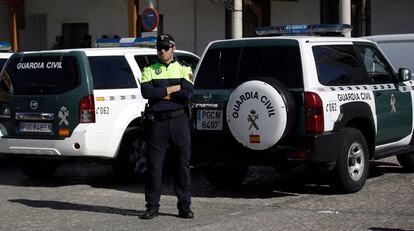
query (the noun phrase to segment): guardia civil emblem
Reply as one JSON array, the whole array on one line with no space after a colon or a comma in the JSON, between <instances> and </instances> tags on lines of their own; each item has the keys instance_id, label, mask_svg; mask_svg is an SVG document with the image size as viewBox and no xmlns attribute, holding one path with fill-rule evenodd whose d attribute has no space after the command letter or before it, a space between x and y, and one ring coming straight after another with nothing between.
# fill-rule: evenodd
<instances>
[{"instance_id":1,"label":"guardia civil emblem","mask_svg":"<svg viewBox=\"0 0 414 231\"><path fill-rule=\"evenodd\" d=\"M161 68L157 68L155 71L155 72L158 76L162 71L162 69Z\"/></svg>"},{"instance_id":2,"label":"guardia civil emblem","mask_svg":"<svg viewBox=\"0 0 414 231\"><path fill-rule=\"evenodd\" d=\"M259 117L259 116L254 109L252 109L249 114L247 119L250 123L249 130L251 130L253 126L256 130L259 130L259 128L256 122L256 121Z\"/></svg>"},{"instance_id":3,"label":"guardia civil emblem","mask_svg":"<svg viewBox=\"0 0 414 231\"><path fill-rule=\"evenodd\" d=\"M394 94L391 94L390 99L391 113L394 112L396 112L396 105L397 101L396 103L396 98Z\"/></svg>"}]
</instances>

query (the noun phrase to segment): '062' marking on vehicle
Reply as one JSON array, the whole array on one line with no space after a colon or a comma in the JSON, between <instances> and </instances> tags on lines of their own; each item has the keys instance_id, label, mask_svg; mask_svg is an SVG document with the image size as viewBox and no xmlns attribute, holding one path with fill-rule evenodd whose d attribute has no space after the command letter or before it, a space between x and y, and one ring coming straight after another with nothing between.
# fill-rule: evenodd
<instances>
[{"instance_id":1,"label":"'062' marking on vehicle","mask_svg":"<svg viewBox=\"0 0 414 231\"><path fill-rule=\"evenodd\" d=\"M333 103L335 102L331 103L327 103L326 107L326 111L329 112L337 111L337 103Z\"/></svg>"},{"instance_id":2,"label":"'062' marking on vehicle","mask_svg":"<svg viewBox=\"0 0 414 231\"><path fill-rule=\"evenodd\" d=\"M96 114L109 114L109 107L97 107L96 112Z\"/></svg>"}]
</instances>

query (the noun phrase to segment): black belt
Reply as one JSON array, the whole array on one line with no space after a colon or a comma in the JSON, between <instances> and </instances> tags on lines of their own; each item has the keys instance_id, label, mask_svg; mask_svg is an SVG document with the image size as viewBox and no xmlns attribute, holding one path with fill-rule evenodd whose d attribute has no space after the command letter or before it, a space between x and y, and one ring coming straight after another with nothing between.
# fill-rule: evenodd
<instances>
[{"instance_id":1,"label":"black belt","mask_svg":"<svg viewBox=\"0 0 414 231\"><path fill-rule=\"evenodd\" d=\"M154 119L158 121L167 120L172 118L177 117L185 113L184 109L180 109L175 111L159 112L155 112L153 113Z\"/></svg>"}]
</instances>

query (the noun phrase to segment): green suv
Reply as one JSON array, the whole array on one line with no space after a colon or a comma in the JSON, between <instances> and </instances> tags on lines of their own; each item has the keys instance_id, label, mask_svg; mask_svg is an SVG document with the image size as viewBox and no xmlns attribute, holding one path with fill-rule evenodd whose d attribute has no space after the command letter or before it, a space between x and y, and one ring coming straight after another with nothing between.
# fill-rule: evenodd
<instances>
[{"instance_id":1,"label":"green suv","mask_svg":"<svg viewBox=\"0 0 414 231\"><path fill-rule=\"evenodd\" d=\"M192 104L194 114L193 145L193 162L207 165L207 180L216 187L227 187L240 184L244 179L249 165L280 165L290 167L304 164L321 170L330 171L334 177L333 184L346 193L362 190L367 178L370 160L396 155L402 166L410 171L414 171L413 106L414 86L409 69L401 68L396 72L376 44L364 39L332 36L351 29L351 25L315 25L260 28L256 32L263 37L213 41L206 47L195 73L195 93ZM272 34L280 35L282 33L291 33L287 36L262 36Z\"/></svg>"}]
</instances>

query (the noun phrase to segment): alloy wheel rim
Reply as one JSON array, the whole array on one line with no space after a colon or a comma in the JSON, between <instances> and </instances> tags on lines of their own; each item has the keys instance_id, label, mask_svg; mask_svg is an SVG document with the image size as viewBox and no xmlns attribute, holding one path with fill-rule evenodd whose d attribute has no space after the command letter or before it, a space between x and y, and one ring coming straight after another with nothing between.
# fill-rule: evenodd
<instances>
[{"instance_id":1,"label":"alloy wheel rim","mask_svg":"<svg viewBox=\"0 0 414 231\"><path fill-rule=\"evenodd\" d=\"M350 147L348 153L348 170L349 174L352 179L352 180L357 181L362 177L364 170L365 163L364 156L364 152L362 147L361 144L357 143L353 143Z\"/></svg>"}]
</instances>

